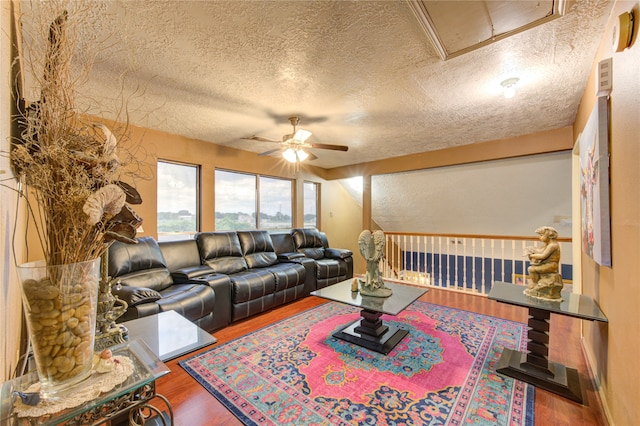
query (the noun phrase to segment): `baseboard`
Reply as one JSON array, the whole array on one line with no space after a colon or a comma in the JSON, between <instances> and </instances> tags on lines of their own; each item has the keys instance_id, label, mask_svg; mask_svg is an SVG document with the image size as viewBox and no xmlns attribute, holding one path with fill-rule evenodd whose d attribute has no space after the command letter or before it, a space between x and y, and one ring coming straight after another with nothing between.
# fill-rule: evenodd
<instances>
[{"instance_id":1,"label":"baseboard","mask_svg":"<svg viewBox=\"0 0 640 426\"><path fill-rule=\"evenodd\" d=\"M586 361L587 367L589 371L589 375L597 392L605 417L609 426L615 426L604 392L602 388L599 376L596 374L596 370L594 366L596 366L595 357L592 353L586 346L584 337L581 337L580 342L583 355Z\"/></svg>"}]
</instances>

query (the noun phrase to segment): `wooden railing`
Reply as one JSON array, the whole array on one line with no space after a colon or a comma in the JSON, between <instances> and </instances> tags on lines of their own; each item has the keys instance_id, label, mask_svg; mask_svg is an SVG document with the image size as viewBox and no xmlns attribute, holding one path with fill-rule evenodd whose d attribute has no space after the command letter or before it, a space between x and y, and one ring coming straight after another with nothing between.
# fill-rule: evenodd
<instances>
[{"instance_id":1,"label":"wooden railing","mask_svg":"<svg viewBox=\"0 0 640 426\"><path fill-rule=\"evenodd\" d=\"M498 236L482 235L403 233L385 232L386 242L384 260L380 262L384 278L409 282L420 285L431 286L487 295L494 281L525 283L529 261L524 255L526 247L540 245L537 236ZM573 275L573 269L571 263L572 243L570 238L558 238L562 251L560 271L566 283L570 283Z\"/></svg>"}]
</instances>

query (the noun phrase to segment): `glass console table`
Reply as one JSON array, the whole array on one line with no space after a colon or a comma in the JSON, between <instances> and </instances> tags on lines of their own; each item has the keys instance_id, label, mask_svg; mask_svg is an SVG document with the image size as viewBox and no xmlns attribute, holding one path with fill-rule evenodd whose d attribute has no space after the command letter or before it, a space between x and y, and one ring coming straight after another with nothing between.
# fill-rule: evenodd
<instances>
[{"instance_id":1,"label":"glass console table","mask_svg":"<svg viewBox=\"0 0 640 426\"><path fill-rule=\"evenodd\" d=\"M173 412L169 401L155 391L155 380L171 372L166 365L155 355L143 341L138 339L110 348L115 356L125 356L133 362L133 372L124 382L116 386L110 391L101 394L96 398L73 408L66 409L54 414L37 417L19 417L14 408L15 392L22 392L38 380L35 371L2 384L0 391L0 425L6 426L37 425L41 426L58 425L96 425L105 423L124 413L128 413L130 424L144 425L145 419L155 414L164 425L173 424ZM164 402L169 412L165 415L150 403L156 398ZM64 393L72 395L74 390L91 384L92 376Z\"/></svg>"},{"instance_id":2,"label":"glass console table","mask_svg":"<svg viewBox=\"0 0 640 426\"><path fill-rule=\"evenodd\" d=\"M333 336L349 342L386 355L407 335L408 331L383 322L381 318L382 314L397 315L408 306L429 290L425 288L390 283L385 281L385 285L393 290L393 294L385 298L381 297L363 296L358 292L351 292L352 278L327 287L311 292L311 295L362 308L361 313L361 319L345 326L342 330L335 332Z\"/></svg>"},{"instance_id":3,"label":"glass console table","mask_svg":"<svg viewBox=\"0 0 640 426\"><path fill-rule=\"evenodd\" d=\"M495 282L487 298L500 302L528 308L529 312L527 353L504 348L496 369L498 373L529 383L533 385L568 398L582 404L582 393L577 370L548 360L550 320L551 313L592 321L608 322L606 317L591 297L584 295L562 292L563 301L547 301L534 298L523 293L525 286L501 282Z\"/></svg>"}]
</instances>

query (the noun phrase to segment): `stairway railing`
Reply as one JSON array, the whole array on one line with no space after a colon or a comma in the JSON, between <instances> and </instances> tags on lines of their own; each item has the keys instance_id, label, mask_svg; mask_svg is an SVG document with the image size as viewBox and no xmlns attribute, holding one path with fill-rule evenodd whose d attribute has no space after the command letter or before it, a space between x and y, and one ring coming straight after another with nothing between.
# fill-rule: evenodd
<instances>
[{"instance_id":1,"label":"stairway railing","mask_svg":"<svg viewBox=\"0 0 640 426\"><path fill-rule=\"evenodd\" d=\"M528 267L530 263L524 255L526 247L541 244L535 236L505 236L449 234L403 233L385 232L385 259L380 263L384 278L409 282L420 285L431 286L486 295L490 291L492 283L496 281L519 283L526 283ZM565 283L571 283L573 272L571 261L572 245L571 238L558 238L562 251L560 270Z\"/></svg>"}]
</instances>

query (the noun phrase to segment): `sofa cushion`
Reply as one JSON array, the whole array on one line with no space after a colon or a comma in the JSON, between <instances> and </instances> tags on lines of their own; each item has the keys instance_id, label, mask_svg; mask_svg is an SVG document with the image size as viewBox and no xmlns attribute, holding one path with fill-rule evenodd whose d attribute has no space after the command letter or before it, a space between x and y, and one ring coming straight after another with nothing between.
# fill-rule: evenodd
<instances>
[{"instance_id":1,"label":"sofa cushion","mask_svg":"<svg viewBox=\"0 0 640 426\"><path fill-rule=\"evenodd\" d=\"M295 246L297 250L306 256L313 259L322 259L325 255L325 248L323 244L321 236L318 230L313 228L292 228L292 234Z\"/></svg>"},{"instance_id":2,"label":"sofa cushion","mask_svg":"<svg viewBox=\"0 0 640 426\"><path fill-rule=\"evenodd\" d=\"M298 263L280 263L269 267L269 271L275 276L276 282L276 292L289 288L305 284L306 271L304 266Z\"/></svg>"},{"instance_id":3,"label":"sofa cushion","mask_svg":"<svg viewBox=\"0 0 640 426\"><path fill-rule=\"evenodd\" d=\"M242 255L242 249L236 232L204 232L196 234L195 238L199 251L201 262L211 267L214 272L221 274L232 274L245 271L248 267Z\"/></svg>"},{"instance_id":4,"label":"sofa cushion","mask_svg":"<svg viewBox=\"0 0 640 426\"><path fill-rule=\"evenodd\" d=\"M140 288L127 285L120 285L112 288L112 293L127 303L129 307L137 306L142 303L148 303L157 301L161 298L161 294L154 290L147 288L140 287Z\"/></svg>"},{"instance_id":5,"label":"sofa cushion","mask_svg":"<svg viewBox=\"0 0 640 426\"><path fill-rule=\"evenodd\" d=\"M329 258L344 259L346 259L353 256L353 254L351 250L345 249L325 248L325 256Z\"/></svg>"},{"instance_id":6,"label":"sofa cushion","mask_svg":"<svg viewBox=\"0 0 640 426\"><path fill-rule=\"evenodd\" d=\"M116 241L109 247L109 276L116 277L142 270L146 270L156 268L166 268L165 260L157 243L152 237L140 237L137 244L128 244Z\"/></svg>"},{"instance_id":7,"label":"sofa cushion","mask_svg":"<svg viewBox=\"0 0 640 426\"><path fill-rule=\"evenodd\" d=\"M237 304L255 299L259 299L271 294L275 291L275 278L273 274L267 270L258 269L229 276L232 283L232 303Z\"/></svg>"},{"instance_id":8,"label":"sofa cushion","mask_svg":"<svg viewBox=\"0 0 640 426\"><path fill-rule=\"evenodd\" d=\"M347 275L347 268L345 263L334 259L320 259L315 261L317 266L316 271L316 275L318 279L324 279L332 277L341 277Z\"/></svg>"},{"instance_id":9,"label":"sofa cushion","mask_svg":"<svg viewBox=\"0 0 640 426\"><path fill-rule=\"evenodd\" d=\"M270 235L267 231L261 231L255 230L253 231L238 231L237 233L246 263L249 269L269 267L277 263L277 258Z\"/></svg>"},{"instance_id":10,"label":"sofa cushion","mask_svg":"<svg viewBox=\"0 0 640 426\"><path fill-rule=\"evenodd\" d=\"M296 251L292 235L288 232L272 232L270 235L276 254L280 255L284 253L292 253Z\"/></svg>"},{"instance_id":11,"label":"sofa cushion","mask_svg":"<svg viewBox=\"0 0 640 426\"><path fill-rule=\"evenodd\" d=\"M209 314L214 310L215 300L215 294L213 290L210 286L201 284L176 284L161 292L162 298L156 302L159 306L161 311L175 310L187 319L194 320L201 318Z\"/></svg>"},{"instance_id":12,"label":"sofa cushion","mask_svg":"<svg viewBox=\"0 0 640 426\"><path fill-rule=\"evenodd\" d=\"M170 286L173 282L161 251L156 241L151 237L142 237L137 239L138 244L127 244L120 242L115 242L109 247L108 271L109 275L115 280L131 286L149 288L158 291L160 291Z\"/></svg>"},{"instance_id":13,"label":"sofa cushion","mask_svg":"<svg viewBox=\"0 0 640 426\"><path fill-rule=\"evenodd\" d=\"M158 242L159 246L165 260L165 264L169 270L172 273L178 270L182 270L196 266L196 267L201 265L201 260L197 244L194 239L185 239L187 240L168 241Z\"/></svg>"}]
</instances>

